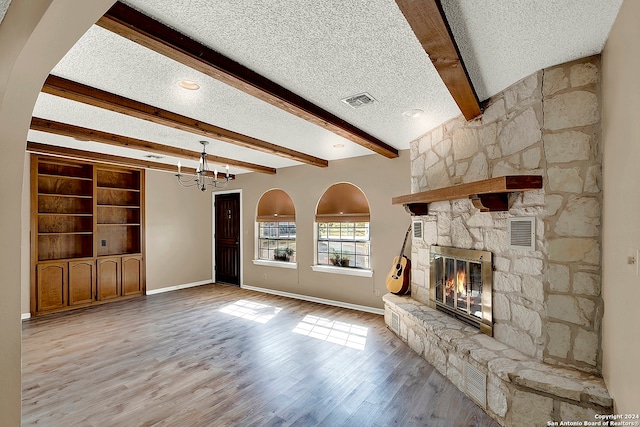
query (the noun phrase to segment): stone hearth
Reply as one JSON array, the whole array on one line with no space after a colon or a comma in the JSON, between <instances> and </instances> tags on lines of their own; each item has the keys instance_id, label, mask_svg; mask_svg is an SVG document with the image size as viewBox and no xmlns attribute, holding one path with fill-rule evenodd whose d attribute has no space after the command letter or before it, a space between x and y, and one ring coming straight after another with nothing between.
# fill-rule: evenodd
<instances>
[{"instance_id":1,"label":"stone hearth","mask_svg":"<svg viewBox=\"0 0 640 427\"><path fill-rule=\"evenodd\" d=\"M595 414L613 414L613 403L602 378L570 368L563 368L543 363L516 350L480 332L477 328L470 326L439 311L430 308L408 296L387 294L383 297L385 304L385 322L391 328L397 327L396 334L462 391L477 402L490 416L503 425L515 427L520 426L544 426L548 421L577 420L596 421ZM469 392L465 379L466 362L470 364L486 376L486 402L477 401L474 394ZM399 317L396 323L393 319L394 314Z\"/></svg>"}]
</instances>

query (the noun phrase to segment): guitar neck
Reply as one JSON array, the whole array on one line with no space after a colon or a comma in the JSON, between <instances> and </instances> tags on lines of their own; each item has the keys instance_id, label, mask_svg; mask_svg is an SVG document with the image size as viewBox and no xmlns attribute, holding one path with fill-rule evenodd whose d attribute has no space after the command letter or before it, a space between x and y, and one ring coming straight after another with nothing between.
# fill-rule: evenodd
<instances>
[{"instance_id":1,"label":"guitar neck","mask_svg":"<svg viewBox=\"0 0 640 427\"><path fill-rule=\"evenodd\" d=\"M405 236L401 250L399 256L399 258L402 258L403 255L405 250L406 244L409 234L411 230L411 225L410 225L405 235Z\"/></svg>"}]
</instances>

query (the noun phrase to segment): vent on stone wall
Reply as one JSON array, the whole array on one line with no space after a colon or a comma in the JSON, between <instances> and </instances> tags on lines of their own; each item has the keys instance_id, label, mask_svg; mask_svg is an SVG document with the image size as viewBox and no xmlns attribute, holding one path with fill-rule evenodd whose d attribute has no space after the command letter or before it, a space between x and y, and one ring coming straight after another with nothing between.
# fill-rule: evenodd
<instances>
[{"instance_id":1,"label":"vent on stone wall","mask_svg":"<svg viewBox=\"0 0 640 427\"><path fill-rule=\"evenodd\" d=\"M340 101L344 102L353 108L358 108L366 106L371 104L375 102L375 100L370 94L366 93L362 93L360 94L354 95L343 99Z\"/></svg>"},{"instance_id":2,"label":"vent on stone wall","mask_svg":"<svg viewBox=\"0 0 640 427\"><path fill-rule=\"evenodd\" d=\"M468 396L472 398L478 405L485 409L486 409L486 383L487 377L483 372L472 365L468 362L465 362L464 375L465 388Z\"/></svg>"},{"instance_id":3,"label":"vent on stone wall","mask_svg":"<svg viewBox=\"0 0 640 427\"><path fill-rule=\"evenodd\" d=\"M510 241L510 249L526 250L531 251L535 251L535 218L531 217L521 217L517 218L508 218L508 233Z\"/></svg>"},{"instance_id":4,"label":"vent on stone wall","mask_svg":"<svg viewBox=\"0 0 640 427\"><path fill-rule=\"evenodd\" d=\"M423 239L423 224L422 220L412 220L413 239L417 239L419 240Z\"/></svg>"},{"instance_id":5,"label":"vent on stone wall","mask_svg":"<svg viewBox=\"0 0 640 427\"><path fill-rule=\"evenodd\" d=\"M400 327L399 325L400 321L399 320L399 316L396 312L392 311L391 312L391 329L397 334L399 334L400 330L399 332Z\"/></svg>"}]
</instances>

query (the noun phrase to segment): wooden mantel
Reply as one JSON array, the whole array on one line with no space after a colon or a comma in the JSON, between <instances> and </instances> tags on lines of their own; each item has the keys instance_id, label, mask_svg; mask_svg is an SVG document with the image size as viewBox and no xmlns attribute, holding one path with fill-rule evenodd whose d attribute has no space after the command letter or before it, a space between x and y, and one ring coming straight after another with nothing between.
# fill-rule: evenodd
<instances>
[{"instance_id":1,"label":"wooden mantel","mask_svg":"<svg viewBox=\"0 0 640 427\"><path fill-rule=\"evenodd\" d=\"M516 175L499 177L427 191L392 198L392 205L403 204L409 213L416 215L426 215L428 211L428 204L432 202L470 198L475 207L484 212L508 210L508 193L542 188L542 176L534 175Z\"/></svg>"}]
</instances>

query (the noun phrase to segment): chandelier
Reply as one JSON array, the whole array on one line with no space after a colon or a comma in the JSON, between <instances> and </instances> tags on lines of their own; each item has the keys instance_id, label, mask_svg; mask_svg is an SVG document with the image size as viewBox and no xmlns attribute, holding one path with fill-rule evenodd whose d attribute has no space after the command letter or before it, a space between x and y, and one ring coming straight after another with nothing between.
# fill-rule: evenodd
<instances>
[{"instance_id":1,"label":"chandelier","mask_svg":"<svg viewBox=\"0 0 640 427\"><path fill-rule=\"evenodd\" d=\"M191 177L185 177L181 172L181 162L177 163L178 171L176 176L178 181L182 186L187 187L197 186L197 188L204 192L209 188L223 188L227 186L229 182L229 165L225 166L226 172L223 178L218 179L218 173L217 169L214 169L213 174L209 169L206 157L207 157L206 146L210 143L207 141L200 141L203 147L198 167L195 172L195 176Z\"/></svg>"}]
</instances>

